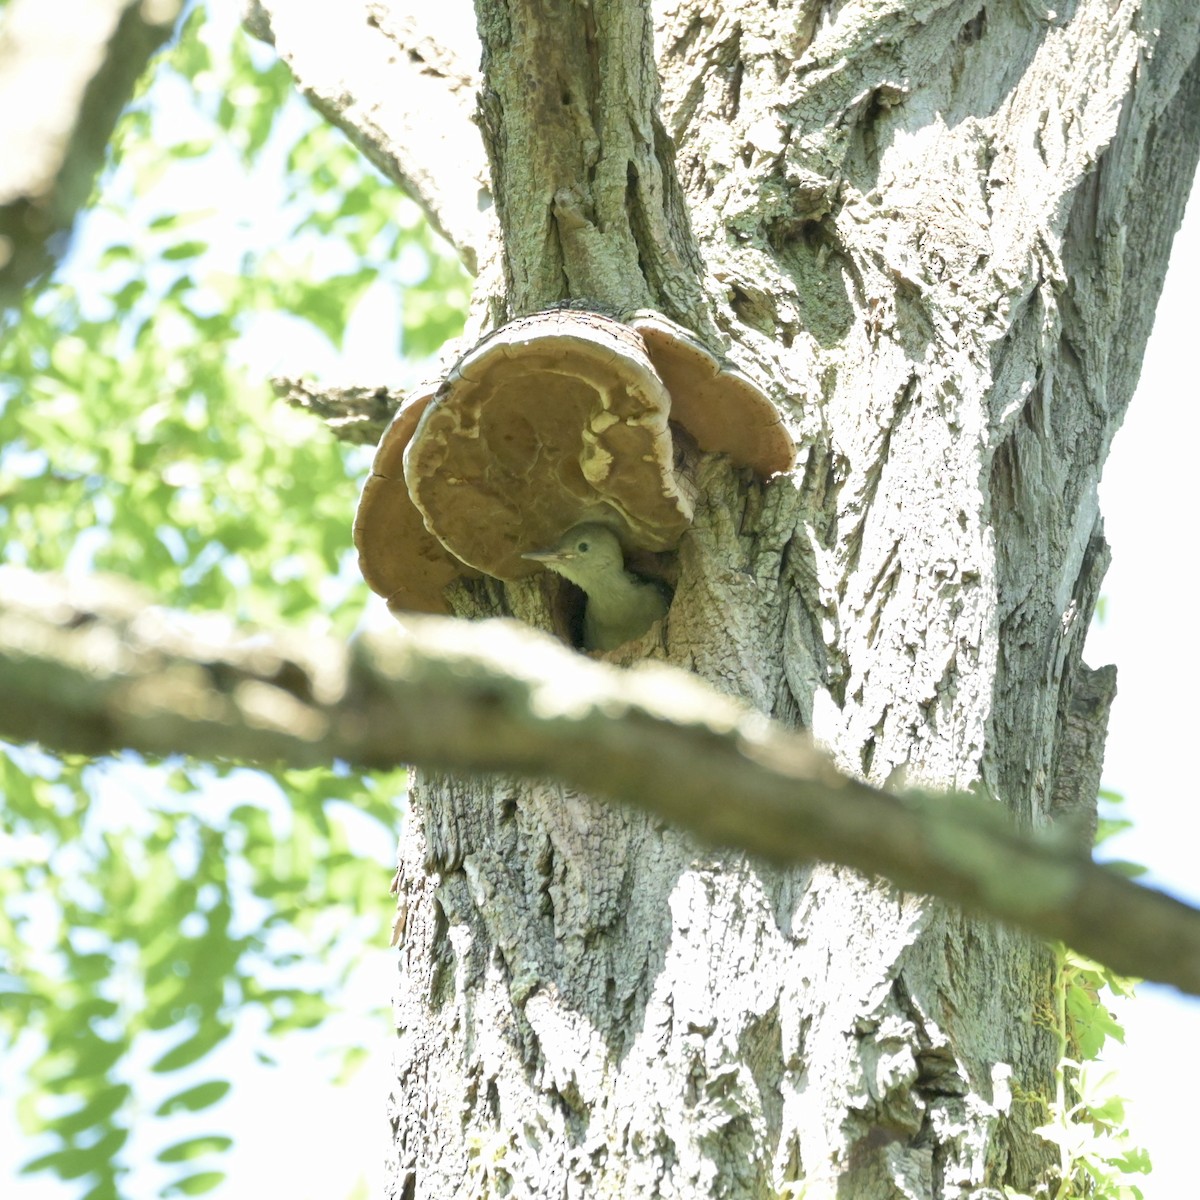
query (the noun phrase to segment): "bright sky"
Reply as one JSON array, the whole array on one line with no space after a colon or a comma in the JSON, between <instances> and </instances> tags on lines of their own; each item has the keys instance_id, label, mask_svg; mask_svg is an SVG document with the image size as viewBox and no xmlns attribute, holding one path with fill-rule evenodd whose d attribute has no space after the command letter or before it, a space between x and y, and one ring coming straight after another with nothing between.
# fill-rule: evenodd
<instances>
[{"instance_id":1,"label":"bright sky","mask_svg":"<svg viewBox=\"0 0 1200 1200\"><path fill-rule=\"evenodd\" d=\"M1190 606L1200 579L1192 554L1198 538L1192 519L1198 504L1191 490L1200 436L1200 372L1190 358L1196 336L1195 279L1200 262L1200 202L1196 190L1177 240L1138 389L1107 463L1099 495L1114 559L1103 587L1107 619L1092 625L1085 657L1089 665L1118 664L1118 695L1112 711L1103 779L1104 786L1125 795L1124 814L1135 827L1107 845L1105 853L1149 866L1149 881L1200 904L1198 788L1187 748L1197 739L1195 681L1200 675L1200 640ZM1195 1116L1187 1097L1200 1065L1200 1000L1183 998L1169 989L1143 985L1136 1000L1119 1014L1127 1027L1127 1045L1107 1057L1120 1069L1121 1089L1130 1099L1130 1125L1151 1153L1155 1170L1142 1187L1147 1200L1177 1200L1196 1195Z\"/></svg>"}]
</instances>

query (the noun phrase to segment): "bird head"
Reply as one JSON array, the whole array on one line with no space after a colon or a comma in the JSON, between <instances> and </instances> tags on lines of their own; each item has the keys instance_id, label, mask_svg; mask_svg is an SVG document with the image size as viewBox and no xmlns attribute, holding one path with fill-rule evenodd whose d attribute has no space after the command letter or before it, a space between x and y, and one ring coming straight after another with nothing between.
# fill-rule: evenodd
<instances>
[{"instance_id":1,"label":"bird head","mask_svg":"<svg viewBox=\"0 0 1200 1200\"><path fill-rule=\"evenodd\" d=\"M607 580L621 577L624 572L624 556L620 542L611 529L599 523L585 523L576 526L566 532L553 547L543 550L526 552L521 557L540 563L578 585L586 592L593 592L597 584L602 585Z\"/></svg>"}]
</instances>

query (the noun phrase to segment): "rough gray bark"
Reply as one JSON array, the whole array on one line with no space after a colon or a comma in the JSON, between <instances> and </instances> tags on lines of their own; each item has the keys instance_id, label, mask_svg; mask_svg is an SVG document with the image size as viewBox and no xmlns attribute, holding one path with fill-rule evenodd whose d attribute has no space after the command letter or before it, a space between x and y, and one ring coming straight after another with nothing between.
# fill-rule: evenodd
<instances>
[{"instance_id":1,"label":"rough gray bark","mask_svg":"<svg viewBox=\"0 0 1200 1200\"><path fill-rule=\"evenodd\" d=\"M1200 14L1190 0L1075 0L1052 10L1040 2L825 3L811 0L660 4L653 13L660 109L642 3L478 2L484 49L482 119L502 233L501 270L480 283L480 311L495 320L568 295L651 303L713 338L772 389L803 446L795 472L759 488L715 462L695 464L703 501L679 552L679 581L662 655L786 722L804 722L844 769L880 784L899 773L920 786L982 790L1034 828L1068 809L1086 827L1111 689L1079 660L1104 553L1095 489L1104 455L1129 398L1200 143ZM785 873L703 851L686 836L556 787L487 787L424 778L414 790L414 820L402 846L403 982L399 994L393 1195L772 1196L803 1184L807 1196L996 1197L1002 1185L1033 1191L1053 1159L1031 1130L1044 1119L1058 1037L1037 1019L1054 989L1050 953L1022 937L826 865ZM535 588L484 588L462 598L463 610L541 612Z\"/></svg>"}]
</instances>

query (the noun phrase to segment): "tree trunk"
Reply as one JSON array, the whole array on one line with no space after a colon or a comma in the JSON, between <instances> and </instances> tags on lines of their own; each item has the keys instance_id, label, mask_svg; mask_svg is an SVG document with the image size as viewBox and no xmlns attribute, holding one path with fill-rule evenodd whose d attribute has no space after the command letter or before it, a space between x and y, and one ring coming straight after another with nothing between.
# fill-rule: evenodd
<instances>
[{"instance_id":1,"label":"tree trunk","mask_svg":"<svg viewBox=\"0 0 1200 1200\"><path fill-rule=\"evenodd\" d=\"M1200 144L1200 12L1190 0L976 3L833 4L811 0L647 6L637 0L478 0L485 69L480 110L503 246L481 282L479 309L500 320L567 298L660 309L723 348L771 391L800 446L796 470L763 486L717 459L692 463L700 499L678 554L678 583L660 655L783 720L808 727L844 769L871 781L983 792L1031 827L1068 819L1088 836L1113 678L1079 659L1107 556L1095 492L1104 456L1130 396ZM561 788L417 778L401 861L402 952L391 1194L404 1198L466 1196L979 1197L1038 1187L1054 1157L1031 1130L1045 1121L1059 1049L1053 953L1030 938L823 864L787 873L704 850L676 831ZM542 612L537 588L493 586L462 596L463 607Z\"/></svg>"}]
</instances>

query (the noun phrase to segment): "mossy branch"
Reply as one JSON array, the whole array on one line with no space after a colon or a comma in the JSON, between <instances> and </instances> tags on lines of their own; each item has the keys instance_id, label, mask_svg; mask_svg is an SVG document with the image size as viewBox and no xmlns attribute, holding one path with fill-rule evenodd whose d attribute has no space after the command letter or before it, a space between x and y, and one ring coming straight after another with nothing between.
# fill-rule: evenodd
<instances>
[{"instance_id":1,"label":"mossy branch","mask_svg":"<svg viewBox=\"0 0 1200 1200\"><path fill-rule=\"evenodd\" d=\"M935 895L1071 946L1121 973L1159 980L1200 995L1200 911L1091 863L1069 838L1032 837L1017 831L998 804L962 795L891 794L846 777L807 740L685 673L653 662L625 670L575 654L552 639L513 622L412 618L396 629L345 644L327 638L248 631L220 618L197 619L149 606L127 585L90 579L84 586L9 568L0 570L0 734L17 741L34 740L56 751L100 755L121 749L304 767L344 761L369 770L410 763L441 770L546 778L630 804L690 830L703 840L786 865L821 858L889 878L904 889Z\"/></svg>"}]
</instances>

